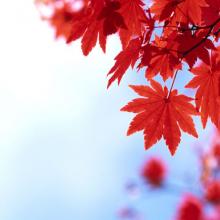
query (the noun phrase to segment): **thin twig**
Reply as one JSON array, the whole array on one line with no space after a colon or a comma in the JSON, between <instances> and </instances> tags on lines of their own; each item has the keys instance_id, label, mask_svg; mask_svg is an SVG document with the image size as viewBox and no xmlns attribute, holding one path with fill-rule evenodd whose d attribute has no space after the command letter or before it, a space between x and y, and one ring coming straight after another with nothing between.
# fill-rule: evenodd
<instances>
[{"instance_id":1,"label":"thin twig","mask_svg":"<svg viewBox=\"0 0 220 220\"><path fill-rule=\"evenodd\" d=\"M187 56L189 53L198 47L207 40L210 35L212 31L216 24L217 25L219 21L220 23L220 18L218 18L211 26L210 24L209 30L205 37L200 41L192 47L184 52L183 55L183 57Z\"/></svg>"},{"instance_id":2,"label":"thin twig","mask_svg":"<svg viewBox=\"0 0 220 220\"><path fill-rule=\"evenodd\" d=\"M203 43L207 40L210 35L212 31L215 26L216 25L220 22L220 18L219 18L211 25L209 25L209 30L205 37L200 41L192 47L184 52L183 51L181 60L191 52L197 48ZM176 69L175 75L174 75L171 87L169 91L168 98L169 98L175 82L179 69L177 71Z\"/></svg>"}]
</instances>

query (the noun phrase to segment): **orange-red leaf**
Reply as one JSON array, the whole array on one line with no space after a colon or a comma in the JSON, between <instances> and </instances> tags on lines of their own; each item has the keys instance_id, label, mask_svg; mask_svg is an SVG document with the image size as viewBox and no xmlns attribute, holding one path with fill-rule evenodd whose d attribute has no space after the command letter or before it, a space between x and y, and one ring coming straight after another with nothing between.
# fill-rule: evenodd
<instances>
[{"instance_id":1,"label":"orange-red leaf","mask_svg":"<svg viewBox=\"0 0 220 220\"><path fill-rule=\"evenodd\" d=\"M194 24L200 24L201 22L202 7L206 7L208 6L205 0L158 0L154 0L154 3L151 8L151 12L152 12L157 16L155 17L161 21L166 20L172 18L174 18L176 22L181 23L188 23L190 22Z\"/></svg>"},{"instance_id":2,"label":"orange-red leaf","mask_svg":"<svg viewBox=\"0 0 220 220\"><path fill-rule=\"evenodd\" d=\"M55 34L56 38L61 37L65 37L63 38L68 39L71 33L72 29L72 20L76 17L74 16L79 16L79 13L77 13L73 12L68 4L64 4L63 7L59 8L55 8L52 15L48 19L50 23L54 28L55 30Z\"/></svg>"},{"instance_id":3,"label":"orange-red leaf","mask_svg":"<svg viewBox=\"0 0 220 220\"><path fill-rule=\"evenodd\" d=\"M178 50L183 53L184 59L188 64L190 67L191 68L192 68L198 58L207 64L210 64L210 58L209 51L207 50L213 49L214 51L215 47L211 40L210 39L206 39L207 31L208 30L203 30L195 34L193 34L190 32L189 31L179 35L176 40L179 43ZM197 45L196 47L194 46Z\"/></svg>"},{"instance_id":4,"label":"orange-red leaf","mask_svg":"<svg viewBox=\"0 0 220 220\"><path fill-rule=\"evenodd\" d=\"M142 0L120 0L121 6L120 10L119 11L122 16L123 16L127 29L121 29L119 33L120 34L120 38L124 49L125 48L126 48L132 36L134 36L141 35L142 27L143 29L143 24L147 21L145 13L143 8L145 4L144 4Z\"/></svg>"},{"instance_id":5,"label":"orange-red leaf","mask_svg":"<svg viewBox=\"0 0 220 220\"><path fill-rule=\"evenodd\" d=\"M163 78L164 81L168 79L169 77L173 77L174 73L177 69L181 69L181 64L178 57L176 52L172 51L175 50L175 46L176 46L175 42L170 40L170 41L163 40L156 36L154 42L154 47L145 47L144 54L145 57L147 53L147 56L150 56L149 63L147 63L146 76L146 78L150 79L155 76L159 73ZM148 50L152 49L152 54L151 51Z\"/></svg>"},{"instance_id":6,"label":"orange-red leaf","mask_svg":"<svg viewBox=\"0 0 220 220\"><path fill-rule=\"evenodd\" d=\"M72 20L71 25L71 30L69 35L67 39L66 39L68 44L69 43L82 37L81 43L81 47L84 55L87 56L96 45L99 36L99 42L102 49L105 53L106 41L106 35L104 35L104 20L102 19L97 19L104 8L104 0L94 0L96 1L86 2L83 8L78 12Z\"/></svg>"},{"instance_id":7,"label":"orange-red leaf","mask_svg":"<svg viewBox=\"0 0 220 220\"><path fill-rule=\"evenodd\" d=\"M180 129L196 137L197 137L197 134L191 115L197 115L197 112L194 107L191 103L192 99L184 95L178 95L176 90L172 91L168 98L168 91L166 87L162 88L160 84L155 81L151 80L151 86L130 86L135 92L144 98L135 99L129 103L120 110L125 111L137 113L137 114L133 119L131 123L127 132L127 135L130 135L136 132L143 130L144 134L145 144L145 149L148 149L163 137L172 155L174 154L179 144L181 136L181 132Z\"/></svg>"},{"instance_id":8,"label":"orange-red leaf","mask_svg":"<svg viewBox=\"0 0 220 220\"><path fill-rule=\"evenodd\" d=\"M103 20L103 32L105 36L112 34L117 32L119 28L126 29L127 29L126 24L125 26L124 20L120 13L117 11L120 9L121 5L119 1L107 1L105 6L101 11L98 17L98 20Z\"/></svg>"},{"instance_id":9,"label":"orange-red leaf","mask_svg":"<svg viewBox=\"0 0 220 220\"><path fill-rule=\"evenodd\" d=\"M108 87L116 80L118 80L118 85L126 71L129 67L130 66L133 68L136 62L139 57L139 54L141 46L141 40L138 38L135 39L131 40L127 48L120 52L115 58L116 61L115 64L110 70L108 74L108 75L112 75L111 76L108 82Z\"/></svg>"},{"instance_id":10,"label":"orange-red leaf","mask_svg":"<svg viewBox=\"0 0 220 220\"><path fill-rule=\"evenodd\" d=\"M220 6L220 0L206 0L206 1L209 6L210 7L204 7L202 11L202 21L203 25L210 25L214 23L218 18L219 20ZM213 29L213 32L215 32L219 30L220 26L219 22Z\"/></svg>"},{"instance_id":11,"label":"orange-red leaf","mask_svg":"<svg viewBox=\"0 0 220 220\"><path fill-rule=\"evenodd\" d=\"M220 111L218 100L220 94L219 93L219 88L220 66L220 62L218 58L217 54L214 54L211 59L211 64L209 65L203 63L199 66L192 69L191 72L195 75L193 79L186 85L186 88L192 88L197 89L195 97L196 101L196 105L199 111L200 109L201 113L201 118L204 129L206 126L207 120L209 116L211 120L218 128L219 118L219 109Z\"/></svg>"}]
</instances>

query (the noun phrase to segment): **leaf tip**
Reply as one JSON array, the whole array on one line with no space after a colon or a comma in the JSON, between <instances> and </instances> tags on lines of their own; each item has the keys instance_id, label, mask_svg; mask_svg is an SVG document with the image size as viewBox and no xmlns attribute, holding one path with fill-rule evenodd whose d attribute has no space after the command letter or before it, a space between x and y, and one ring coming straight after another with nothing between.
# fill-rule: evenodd
<instances>
[{"instance_id":1,"label":"leaf tip","mask_svg":"<svg viewBox=\"0 0 220 220\"><path fill-rule=\"evenodd\" d=\"M170 153L172 157L175 155L176 151L177 150L171 151L170 149Z\"/></svg>"},{"instance_id":2,"label":"leaf tip","mask_svg":"<svg viewBox=\"0 0 220 220\"><path fill-rule=\"evenodd\" d=\"M169 150L170 153L172 157L174 156L177 150L177 146L173 147L172 145L172 147L168 146Z\"/></svg>"},{"instance_id":3,"label":"leaf tip","mask_svg":"<svg viewBox=\"0 0 220 220\"><path fill-rule=\"evenodd\" d=\"M121 111L126 111L126 106L127 105L123 106L120 110Z\"/></svg>"},{"instance_id":4,"label":"leaf tip","mask_svg":"<svg viewBox=\"0 0 220 220\"><path fill-rule=\"evenodd\" d=\"M129 131L131 130L130 129L128 129L126 135L129 136L134 132Z\"/></svg>"}]
</instances>

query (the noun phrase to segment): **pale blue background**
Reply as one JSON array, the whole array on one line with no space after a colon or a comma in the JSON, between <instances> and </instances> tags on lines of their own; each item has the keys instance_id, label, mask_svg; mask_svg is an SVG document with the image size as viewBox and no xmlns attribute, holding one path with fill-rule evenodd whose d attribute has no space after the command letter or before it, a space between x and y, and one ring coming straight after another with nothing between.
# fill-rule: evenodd
<instances>
[{"instance_id":1,"label":"pale blue background","mask_svg":"<svg viewBox=\"0 0 220 220\"><path fill-rule=\"evenodd\" d=\"M168 220L173 215L177 197L172 195L158 193L142 195L138 200L133 200L127 196L123 185L130 179L139 181L138 176L141 164L147 156L158 154L170 164L174 178L184 178L187 171L196 176L195 158L191 156L193 146L198 145L193 138L187 135L183 135L181 143L175 157L171 157L163 141L147 152L144 151L142 134L137 134L130 137L125 136L126 130L132 114L123 113L118 110L136 95L126 86L131 83L144 83L143 73L135 73L129 72L123 80L120 87L114 85L107 92L106 87L107 82L106 74L114 62L113 58L120 50L119 40L115 37L111 37L108 42L107 55L103 55L100 49L95 49L90 56L85 58L80 51L80 42L76 42L70 46L66 46L62 40L53 42L53 32L46 23L41 22L32 1L1 1L0 16L1 33L0 42L0 168L0 220L111 220L116 219L116 211L127 204L143 211L150 220ZM203 131L197 122L197 129L201 136L200 142L206 143L209 139L209 131Z\"/></svg>"}]
</instances>

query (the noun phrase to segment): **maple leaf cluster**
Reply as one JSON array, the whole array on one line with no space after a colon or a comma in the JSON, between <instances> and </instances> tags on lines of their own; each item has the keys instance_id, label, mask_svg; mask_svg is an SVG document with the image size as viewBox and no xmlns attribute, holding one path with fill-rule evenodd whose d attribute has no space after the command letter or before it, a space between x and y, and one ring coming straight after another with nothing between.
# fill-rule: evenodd
<instances>
[{"instance_id":1,"label":"maple leaf cluster","mask_svg":"<svg viewBox=\"0 0 220 220\"><path fill-rule=\"evenodd\" d=\"M180 178L175 182L175 178L172 174L172 168L168 169L168 164L159 157L151 156L141 166L140 178L141 182L136 180L130 183L128 189L128 195L133 195L135 191L139 193L136 199L138 204L140 203L140 198L144 197L142 201L144 203L145 199L149 199L152 193L157 193L154 197L154 201L158 192L161 197L162 193L179 198L179 203L172 210L176 209L173 215L173 220L220 220L220 145L220 133L216 132L208 149L206 150L200 147L194 151L197 161L194 165L199 171L198 176L195 175L191 177L189 173L184 173L187 175L187 182L184 177ZM135 220L146 219L145 216L150 211L145 205L144 214L139 208L139 204L136 208L134 204L133 206L125 207L119 210L118 215L120 219ZM163 216L161 210L157 215Z\"/></svg>"},{"instance_id":2,"label":"maple leaf cluster","mask_svg":"<svg viewBox=\"0 0 220 220\"><path fill-rule=\"evenodd\" d=\"M64 37L68 44L80 38L83 55L88 55L98 42L104 53L106 49L107 37L112 34L118 34L122 45L122 50L115 58L115 63L108 73L108 88L116 80L119 84L128 69L136 67L138 71L144 70L145 77L150 84L129 86L142 98L135 99L122 108L122 111L132 112L136 114L129 127L127 135L140 131L144 132L145 149L149 148L163 138L171 154L174 154L181 140L181 132L185 132L193 136L198 137L193 121L192 116L200 116L204 129L209 118L217 128L219 127L220 111L219 107L220 101L220 50L218 46L220 27L220 0L152 0L150 5L141 0L36 0L37 5L43 4L52 9L52 14L47 19L54 28L56 33L56 37ZM177 74L186 74L182 70L183 66L188 66L189 70L193 75L193 79L185 85L180 85L186 88L194 89L196 97L188 97L174 89ZM164 80L165 87L155 81L155 76L159 76ZM171 86L167 88L167 79L173 80Z\"/></svg>"}]
</instances>

